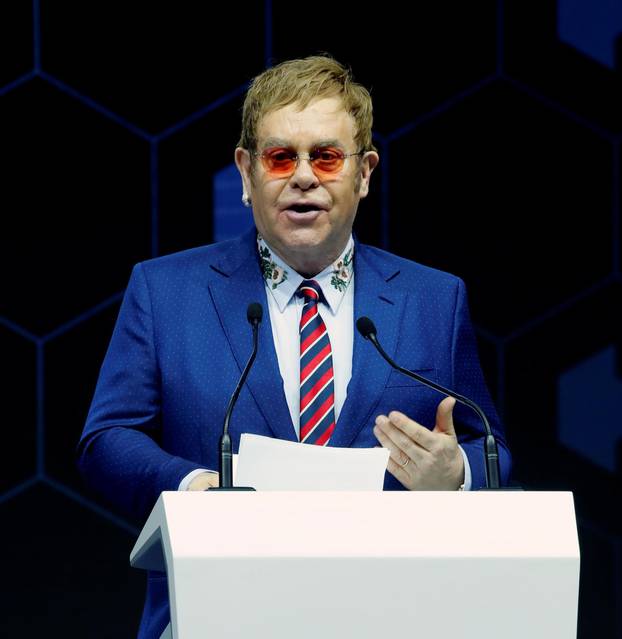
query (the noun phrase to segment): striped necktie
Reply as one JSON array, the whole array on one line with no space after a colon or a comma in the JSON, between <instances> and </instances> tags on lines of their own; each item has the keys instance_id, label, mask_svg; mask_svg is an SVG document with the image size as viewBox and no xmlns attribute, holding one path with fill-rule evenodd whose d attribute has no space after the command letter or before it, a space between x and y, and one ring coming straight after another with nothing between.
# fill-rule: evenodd
<instances>
[{"instance_id":1,"label":"striped necktie","mask_svg":"<svg viewBox=\"0 0 622 639\"><path fill-rule=\"evenodd\" d=\"M305 300L300 323L300 442L318 445L327 445L335 427L333 369L331 345L325 324L318 312L318 303L321 297L321 288L315 280L304 280L299 287L297 293Z\"/></svg>"}]
</instances>

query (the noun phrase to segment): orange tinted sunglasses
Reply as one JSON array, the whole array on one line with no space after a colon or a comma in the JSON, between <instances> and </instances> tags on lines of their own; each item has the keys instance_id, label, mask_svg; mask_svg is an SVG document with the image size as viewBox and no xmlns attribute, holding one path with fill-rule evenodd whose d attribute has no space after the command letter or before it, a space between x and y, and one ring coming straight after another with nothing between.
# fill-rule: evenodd
<instances>
[{"instance_id":1,"label":"orange tinted sunglasses","mask_svg":"<svg viewBox=\"0 0 622 639\"><path fill-rule=\"evenodd\" d=\"M287 147L272 147L265 150L261 153L255 153L255 157L260 157L264 168L269 175L276 178L288 177L296 171L298 164L301 159L309 160L313 171L318 177L332 177L339 173L348 157L362 155L363 151L347 154L335 147L327 146L313 149L306 157Z\"/></svg>"}]
</instances>

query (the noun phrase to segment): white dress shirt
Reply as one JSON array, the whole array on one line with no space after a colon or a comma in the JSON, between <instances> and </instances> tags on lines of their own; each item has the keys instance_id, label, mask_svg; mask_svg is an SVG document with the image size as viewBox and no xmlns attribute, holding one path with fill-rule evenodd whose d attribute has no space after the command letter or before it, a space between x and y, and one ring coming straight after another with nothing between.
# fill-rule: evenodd
<instances>
[{"instance_id":1,"label":"white dress shirt","mask_svg":"<svg viewBox=\"0 0 622 639\"><path fill-rule=\"evenodd\" d=\"M267 291L267 298L273 339L287 403L296 433L299 437L299 378L300 370L299 347L299 324L305 300L295 294L298 288L305 278L282 261L260 237L258 243L263 260L267 265L269 278L264 265L264 273ZM354 313L354 274L352 258L354 243L352 235L338 260L313 277L322 291L326 303L318 303L318 311L326 326L331 345L334 375L334 401L335 421L337 421L347 395L347 388L352 372ZM187 490L192 479L206 470L198 469L183 477L178 490ZM470 489L471 479L470 467L465 452L460 448L464 460L465 472L464 490ZM341 281L333 283L335 276Z\"/></svg>"},{"instance_id":2,"label":"white dress shirt","mask_svg":"<svg viewBox=\"0 0 622 639\"><path fill-rule=\"evenodd\" d=\"M297 436L299 436L300 343L299 326L305 299L295 294L298 288L305 278L285 265L274 253L272 259L279 267L287 269L288 275L275 289L268 284L268 305L274 343L288 407ZM318 302L318 312L325 324L331 345L334 377L334 405L335 421L337 421L346 398L347 388L352 373L354 294L353 269L345 269L348 275L345 290L340 291L330 283L335 272L344 273L344 269L336 269L336 265L353 249L354 244L351 236L345 250L336 263L330 265L312 278L321 288L326 303Z\"/></svg>"}]
</instances>

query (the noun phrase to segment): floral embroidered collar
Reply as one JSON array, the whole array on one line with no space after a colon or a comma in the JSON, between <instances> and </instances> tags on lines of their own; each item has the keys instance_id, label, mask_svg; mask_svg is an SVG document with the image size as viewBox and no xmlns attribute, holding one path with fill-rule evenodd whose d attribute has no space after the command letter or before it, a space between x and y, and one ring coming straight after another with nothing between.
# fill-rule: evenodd
<instances>
[{"instance_id":1,"label":"floral embroidered collar","mask_svg":"<svg viewBox=\"0 0 622 639\"><path fill-rule=\"evenodd\" d=\"M280 259L268 246L263 238L258 233L257 241L261 267L264 279L268 288L274 294L281 311L289 301L304 278ZM353 265L354 243L351 235L344 250L338 259L313 278L322 288L326 301L334 312L353 277Z\"/></svg>"},{"instance_id":2,"label":"floral embroidered collar","mask_svg":"<svg viewBox=\"0 0 622 639\"><path fill-rule=\"evenodd\" d=\"M260 234L257 234L257 241L263 276L269 288L274 289L288 279L289 272L283 262L277 256L273 257L272 251L270 250Z\"/></svg>"}]
</instances>

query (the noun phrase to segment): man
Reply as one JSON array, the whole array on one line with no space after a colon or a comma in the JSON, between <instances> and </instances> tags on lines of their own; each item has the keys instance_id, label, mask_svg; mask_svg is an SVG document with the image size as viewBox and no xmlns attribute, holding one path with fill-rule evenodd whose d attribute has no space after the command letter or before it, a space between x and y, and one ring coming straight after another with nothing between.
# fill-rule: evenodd
<instances>
[{"instance_id":1,"label":"man","mask_svg":"<svg viewBox=\"0 0 622 639\"><path fill-rule=\"evenodd\" d=\"M319 445L369 447L381 444L391 450L385 489L471 489L485 485L482 428L476 415L426 387L395 373L353 329L355 319L363 315L373 318L385 349L401 364L467 396L482 406L498 439L502 482L508 478L510 460L500 425L480 370L463 282L459 278L360 244L351 235L359 200L366 196L379 157L371 141L372 109L369 93L351 79L350 72L331 58L319 56L282 63L255 78L245 99L242 134L234 159L242 177L243 201L252 207L256 229L241 238L144 262L134 267L79 447L79 466L88 482L121 508L146 518L162 490L203 490L218 483L217 454L225 408L251 348L251 333L245 318L247 304L258 300L268 312L259 329L259 354L237 404L230 429L235 449L243 431ZM169 620L165 576L151 574L139 637L158 637Z\"/></svg>"}]
</instances>

